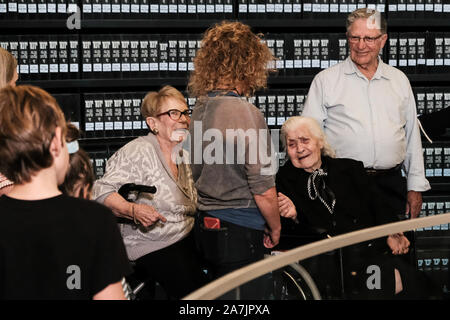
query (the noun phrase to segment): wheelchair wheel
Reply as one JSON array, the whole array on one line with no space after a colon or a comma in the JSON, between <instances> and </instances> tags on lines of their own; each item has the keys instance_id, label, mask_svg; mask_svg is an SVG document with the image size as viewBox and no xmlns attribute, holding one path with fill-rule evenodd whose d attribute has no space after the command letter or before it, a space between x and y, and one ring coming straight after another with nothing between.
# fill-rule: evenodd
<instances>
[{"instance_id":1,"label":"wheelchair wheel","mask_svg":"<svg viewBox=\"0 0 450 320\"><path fill-rule=\"evenodd\" d=\"M307 271L302 266L297 263L295 263L273 272L273 287L274 285L273 296L273 300L321 300L321 296L313 280Z\"/></svg>"}]
</instances>

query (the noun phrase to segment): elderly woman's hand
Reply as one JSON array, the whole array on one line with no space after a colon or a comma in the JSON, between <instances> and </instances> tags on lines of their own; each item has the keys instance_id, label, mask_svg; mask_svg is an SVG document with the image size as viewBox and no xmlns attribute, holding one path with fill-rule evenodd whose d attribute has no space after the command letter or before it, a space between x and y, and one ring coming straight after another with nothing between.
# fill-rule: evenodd
<instances>
[{"instance_id":1,"label":"elderly woman's hand","mask_svg":"<svg viewBox=\"0 0 450 320\"><path fill-rule=\"evenodd\" d=\"M133 212L134 210L134 217L133 217L135 221L140 223L142 226L147 227L151 226L159 221L165 222L168 220L167 219L156 211L156 209L151 206L144 204L131 203Z\"/></svg>"},{"instance_id":2,"label":"elderly woman's hand","mask_svg":"<svg viewBox=\"0 0 450 320\"><path fill-rule=\"evenodd\" d=\"M402 254L406 254L409 250L410 241L402 234L404 233L398 233L396 234L390 235L387 239L387 243L392 251L392 254L397 255Z\"/></svg>"},{"instance_id":3,"label":"elderly woman's hand","mask_svg":"<svg viewBox=\"0 0 450 320\"><path fill-rule=\"evenodd\" d=\"M278 199L279 211L281 216L286 218L290 218L295 220L297 216L297 214L295 206L291 200L286 196L280 192L278 192Z\"/></svg>"}]
</instances>

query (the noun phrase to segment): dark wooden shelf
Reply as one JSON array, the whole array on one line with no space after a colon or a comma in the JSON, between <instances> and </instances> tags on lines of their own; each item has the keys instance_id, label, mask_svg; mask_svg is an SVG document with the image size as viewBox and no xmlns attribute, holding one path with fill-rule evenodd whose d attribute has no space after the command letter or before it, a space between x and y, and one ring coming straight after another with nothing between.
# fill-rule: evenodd
<instances>
[{"instance_id":1,"label":"dark wooden shelf","mask_svg":"<svg viewBox=\"0 0 450 320\"><path fill-rule=\"evenodd\" d=\"M38 86L45 89L72 88L79 88L83 89L92 88L120 88L141 87L139 88L158 87L167 84L180 87L181 86L187 86L188 76L187 73L185 77L171 77L170 75L166 77L145 78L97 79L73 79L51 80L25 80L17 82L20 84L28 84ZM300 85L304 87L312 82L314 75L299 75L295 76L271 76L268 81L269 85L286 85L293 86ZM450 82L450 73L446 74L416 74L408 75L409 80L413 83L416 82L439 83Z\"/></svg>"},{"instance_id":2,"label":"dark wooden shelf","mask_svg":"<svg viewBox=\"0 0 450 320\"><path fill-rule=\"evenodd\" d=\"M125 136L123 137L107 137L85 138L81 138L79 141L81 148L88 152L96 152L100 150L109 150L110 148L115 149L119 148L137 137L138 136Z\"/></svg>"},{"instance_id":3,"label":"dark wooden shelf","mask_svg":"<svg viewBox=\"0 0 450 320\"><path fill-rule=\"evenodd\" d=\"M431 236L423 236L423 232L416 232L416 240L415 238L416 244L415 242L416 249L425 250L431 250L448 249L450 245L450 231L446 230L448 231L440 231L441 233L445 233L448 235L435 236L429 235ZM424 231L430 234L429 232L434 232L432 231Z\"/></svg>"},{"instance_id":4,"label":"dark wooden shelf","mask_svg":"<svg viewBox=\"0 0 450 320\"><path fill-rule=\"evenodd\" d=\"M91 88L116 88L131 88L129 87L138 88L136 87L144 88L160 86L167 84L175 86L185 86L187 83L187 78L175 78L165 77L163 78L134 78L112 79L75 79L53 80L31 80L19 81L18 84L25 84L34 85L45 89L72 88L88 89Z\"/></svg>"},{"instance_id":5,"label":"dark wooden shelf","mask_svg":"<svg viewBox=\"0 0 450 320\"><path fill-rule=\"evenodd\" d=\"M433 182L433 177L427 177L427 180L430 182L431 188L426 194L428 196L432 196L436 195L437 192L443 193L450 194L450 181L449 177L437 177L440 178L441 182ZM445 180L443 179L447 180L446 182L441 180Z\"/></svg>"},{"instance_id":6,"label":"dark wooden shelf","mask_svg":"<svg viewBox=\"0 0 450 320\"><path fill-rule=\"evenodd\" d=\"M388 27L407 27L409 26L425 28L430 27L436 28L437 27L450 28L450 15L447 15L447 17L429 18L392 18L388 19Z\"/></svg>"},{"instance_id":7,"label":"dark wooden shelf","mask_svg":"<svg viewBox=\"0 0 450 320\"><path fill-rule=\"evenodd\" d=\"M84 29L115 29L119 30L128 29L156 29L160 30L167 29L204 29L225 19L220 17L211 19L180 19L175 17L166 19L142 19L138 15L136 19L92 19L85 17L81 18L81 31ZM336 32L345 32L345 14L340 17L326 18L307 18L299 19L294 17L290 17L281 19L270 18L264 19L238 19L237 17L229 18L229 20L238 20L255 28L272 29L285 28L313 28L323 33L325 29L334 28L342 28ZM0 29L33 29L37 28L46 29L63 29L68 30L65 19L17 19L13 20L0 20ZM450 13L447 18L408 18L388 18L388 28L394 28L416 27L423 28L450 28ZM304 32L299 29L298 32Z\"/></svg>"}]
</instances>

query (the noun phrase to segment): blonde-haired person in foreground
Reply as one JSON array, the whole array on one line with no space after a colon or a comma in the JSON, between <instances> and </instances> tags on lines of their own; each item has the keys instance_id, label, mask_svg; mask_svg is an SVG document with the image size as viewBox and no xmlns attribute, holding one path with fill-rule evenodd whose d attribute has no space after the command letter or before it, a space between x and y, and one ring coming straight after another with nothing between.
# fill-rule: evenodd
<instances>
[{"instance_id":1,"label":"blonde-haired person in foreground","mask_svg":"<svg viewBox=\"0 0 450 320\"><path fill-rule=\"evenodd\" d=\"M17 61L15 57L10 53L6 50L0 47L0 89L8 85L15 86L17 79L18 81L17 66ZM3 194L7 194L13 187L13 183L0 173L0 196Z\"/></svg>"},{"instance_id":2,"label":"blonde-haired person in foreground","mask_svg":"<svg viewBox=\"0 0 450 320\"><path fill-rule=\"evenodd\" d=\"M72 198L62 194L58 187L64 180L69 164L69 156L65 139L67 128L64 116L55 99L42 89L30 86L9 86L0 90L0 169L14 184L13 190L0 198L2 221L0 225L0 268L1 272L0 285L0 299L33 300L125 299L121 281L131 270L114 216L107 208L88 200Z\"/></svg>"}]
</instances>

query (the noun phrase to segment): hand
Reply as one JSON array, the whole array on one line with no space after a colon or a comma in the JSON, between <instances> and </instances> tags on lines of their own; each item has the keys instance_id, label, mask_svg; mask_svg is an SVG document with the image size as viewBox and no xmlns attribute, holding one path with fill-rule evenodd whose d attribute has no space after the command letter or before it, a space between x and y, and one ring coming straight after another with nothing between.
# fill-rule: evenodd
<instances>
[{"instance_id":1,"label":"hand","mask_svg":"<svg viewBox=\"0 0 450 320\"><path fill-rule=\"evenodd\" d=\"M406 214L409 214L411 219L412 219L416 218L419 214L421 209L422 209L422 196L420 192L414 191L408 191L407 196Z\"/></svg>"},{"instance_id":2,"label":"hand","mask_svg":"<svg viewBox=\"0 0 450 320\"><path fill-rule=\"evenodd\" d=\"M409 251L409 247L410 243L406 236L405 238L404 233L399 233L391 235L387 238L387 243L391 250L392 250L392 254L397 255L401 254L405 254Z\"/></svg>"},{"instance_id":3,"label":"hand","mask_svg":"<svg viewBox=\"0 0 450 320\"><path fill-rule=\"evenodd\" d=\"M277 230L270 230L266 228L264 233L264 237L263 242L264 246L269 249L275 247L279 242L280 235L281 231L281 229Z\"/></svg>"},{"instance_id":4,"label":"hand","mask_svg":"<svg viewBox=\"0 0 450 320\"><path fill-rule=\"evenodd\" d=\"M144 204L131 203L132 209L134 209L134 217L136 221L140 222L142 226L147 227L151 226L159 221L166 222L167 220L164 216L160 215L156 210L156 209L151 206Z\"/></svg>"},{"instance_id":5,"label":"hand","mask_svg":"<svg viewBox=\"0 0 450 320\"><path fill-rule=\"evenodd\" d=\"M297 214L295 206L291 200L286 196L280 192L278 192L278 202L280 214L282 217L294 219L295 220L297 216Z\"/></svg>"}]
</instances>

